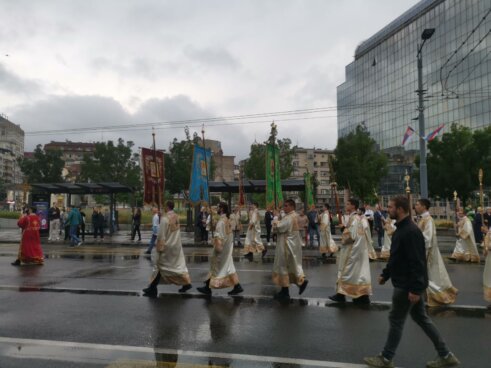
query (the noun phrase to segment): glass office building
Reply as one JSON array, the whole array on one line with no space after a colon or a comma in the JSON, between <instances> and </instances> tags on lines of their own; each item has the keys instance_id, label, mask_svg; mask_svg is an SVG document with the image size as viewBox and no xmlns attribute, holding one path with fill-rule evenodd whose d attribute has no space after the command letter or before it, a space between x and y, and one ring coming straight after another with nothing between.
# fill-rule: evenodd
<instances>
[{"instance_id":1,"label":"glass office building","mask_svg":"<svg viewBox=\"0 0 491 368\"><path fill-rule=\"evenodd\" d=\"M444 123L446 131L453 122L476 130L491 125L491 0L423 0L396 19L356 48L354 61L346 66L345 82L337 87L338 123L338 136L343 137L360 125L366 127L381 149L389 153L406 154L420 149L416 133L411 141L401 148L403 136L409 125L419 133L418 114L418 96L415 92L418 88L417 53L423 30L427 28L435 28L434 35L423 45L423 79L425 94L425 135ZM397 191L389 188L381 189L385 192Z\"/></svg>"}]
</instances>

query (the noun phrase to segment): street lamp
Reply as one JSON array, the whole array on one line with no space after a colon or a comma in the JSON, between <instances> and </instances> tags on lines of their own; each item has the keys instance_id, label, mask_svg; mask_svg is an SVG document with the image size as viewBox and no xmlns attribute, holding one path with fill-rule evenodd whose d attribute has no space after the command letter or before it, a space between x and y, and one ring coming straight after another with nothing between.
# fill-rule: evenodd
<instances>
[{"instance_id":1,"label":"street lamp","mask_svg":"<svg viewBox=\"0 0 491 368\"><path fill-rule=\"evenodd\" d=\"M423 42L419 45L417 55L418 81L418 90L416 91L419 97L419 103L418 108L419 114L418 118L419 122L420 146L420 189L422 198L428 198L428 180L427 175L426 152L426 141L424 140L425 132L424 109L424 104L423 97L427 90L423 90L422 71L423 66L422 59L422 48L426 41L431 38L435 31L435 28L429 28L424 30L421 36Z\"/></svg>"}]
</instances>

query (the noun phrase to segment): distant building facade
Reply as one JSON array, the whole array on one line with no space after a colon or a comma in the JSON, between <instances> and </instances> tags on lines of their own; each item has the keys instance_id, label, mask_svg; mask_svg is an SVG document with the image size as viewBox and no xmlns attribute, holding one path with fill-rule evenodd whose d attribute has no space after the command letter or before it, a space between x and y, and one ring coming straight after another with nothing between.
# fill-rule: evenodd
<instances>
[{"instance_id":1,"label":"distant building facade","mask_svg":"<svg viewBox=\"0 0 491 368\"><path fill-rule=\"evenodd\" d=\"M4 116L0 116L0 179L1 177L6 184L19 184L23 182L22 172L21 172L20 167L17 161L20 158L24 157L24 142L25 136L24 132L20 127L20 125L15 124L10 121Z\"/></svg>"},{"instance_id":2,"label":"distant building facade","mask_svg":"<svg viewBox=\"0 0 491 368\"><path fill-rule=\"evenodd\" d=\"M76 142L67 141L63 142L52 141L44 145L44 151L61 151L62 155L61 158L65 161L65 166L62 175L66 181L73 182L77 180L81 172L81 166L84 159L84 155L93 156L95 149L95 143Z\"/></svg>"}]
</instances>

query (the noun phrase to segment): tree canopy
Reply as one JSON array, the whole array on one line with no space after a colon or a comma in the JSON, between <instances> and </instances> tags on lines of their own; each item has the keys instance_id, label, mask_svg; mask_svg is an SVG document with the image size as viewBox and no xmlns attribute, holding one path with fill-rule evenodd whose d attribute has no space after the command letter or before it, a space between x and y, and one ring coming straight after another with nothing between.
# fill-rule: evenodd
<instances>
[{"instance_id":1,"label":"tree canopy","mask_svg":"<svg viewBox=\"0 0 491 368\"><path fill-rule=\"evenodd\" d=\"M427 159L428 181L430 196L439 196L443 198L452 199L454 190L465 201L470 198L473 191L479 190L479 185L478 172L481 167L484 172L484 176L483 181L485 186L491 185L491 126L481 130L472 131L469 127L452 124L450 131L442 135L441 139L436 139L428 143L428 147L429 153Z\"/></svg>"},{"instance_id":2,"label":"tree canopy","mask_svg":"<svg viewBox=\"0 0 491 368\"><path fill-rule=\"evenodd\" d=\"M252 179L265 179L266 146L269 142L265 142L262 144L255 143L251 145L249 157L244 166L244 172L247 178ZM294 154L295 148L291 146L291 140L287 138L277 140L276 144L277 144L280 150L280 173L281 179L285 179L291 176L293 169L292 159Z\"/></svg>"},{"instance_id":3,"label":"tree canopy","mask_svg":"<svg viewBox=\"0 0 491 368\"><path fill-rule=\"evenodd\" d=\"M62 158L62 152L57 150L51 150L43 151L41 144L37 145L32 158L20 158L19 163L21 170L25 177L28 183L58 183L63 182L62 173L65 163Z\"/></svg>"},{"instance_id":4,"label":"tree canopy","mask_svg":"<svg viewBox=\"0 0 491 368\"><path fill-rule=\"evenodd\" d=\"M363 201L369 201L373 200L375 196L375 192L379 186L380 181L388 172L387 166L388 162L387 156L379 150L374 139L370 137L369 132L363 126L358 126L354 132L350 132L347 136L338 139L337 146L334 152L333 166L338 185L341 189L346 188Z\"/></svg>"},{"instance_id":5,"label":"tree canopy","mask_svg":"<svg viewBox=\"0 0 491 368\"><path fill-rule=\"evenodd\" d=\"M130 187L137 188L141 188L139 158L139 153L132 153L133 141L128 141L125 143L123 139L119 138L116 145L112 140L105 142L96 142L93 156L88 155L84 155L84 161L81 166L81 180L96 182L119 182ZM118 200L128 202L128 194L118 194Z\"/></svg>"}]
</instances>

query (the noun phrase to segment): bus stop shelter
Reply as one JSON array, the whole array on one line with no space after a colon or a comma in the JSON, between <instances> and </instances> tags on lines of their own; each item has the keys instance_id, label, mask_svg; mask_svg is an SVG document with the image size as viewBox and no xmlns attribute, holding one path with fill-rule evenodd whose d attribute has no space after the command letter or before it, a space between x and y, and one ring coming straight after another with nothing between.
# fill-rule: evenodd
<instances>
[{"instance_id":1,"label":"bus stop shelter","mask_svg":"<svg viewBox=\"0 0 491 368\"><path fill-rule=\"evenodd\" d=\"M97 183L38 183L30 184L32 195L32 204L43 203L49 208L51 204L50 201L51 194L68 194L68 205L71 205L71 195L108 195L110 199L110 218L112 221L115 208L115 194L122 193L130 193L135 192L133 188L117 182L99 182ZM110 226L110 233L113 234L113 226Z\"/></svg>"}]
</instances>

